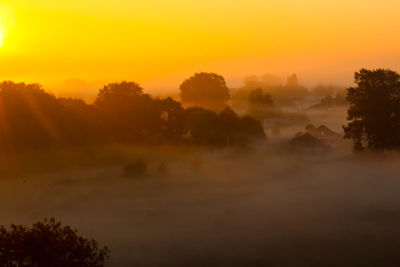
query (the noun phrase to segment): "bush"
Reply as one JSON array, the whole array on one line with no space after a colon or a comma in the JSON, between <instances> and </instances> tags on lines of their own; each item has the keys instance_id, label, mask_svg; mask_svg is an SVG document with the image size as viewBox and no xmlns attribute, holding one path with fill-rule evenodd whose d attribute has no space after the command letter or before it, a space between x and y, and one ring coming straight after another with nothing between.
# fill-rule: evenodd
<instances>
[{"instance_id":1,"label":"bush","mask_svg":"<svg viewBox=\"0 0 400 267\"><path fill-rule=\"evenodd\" d=\"M8 231L4 226L0 226L0 260L1 266L53 266L64 267L68 266L91 267L104 266L104 262L109 256L110 251L107 247L99 248L96 241L87 239L78 235L76 230L71 229L69 226L62 227L60 222L56 222L54 218L33 224L31 228L20 225L12 225Z\"/></svg>"}]
</instances>

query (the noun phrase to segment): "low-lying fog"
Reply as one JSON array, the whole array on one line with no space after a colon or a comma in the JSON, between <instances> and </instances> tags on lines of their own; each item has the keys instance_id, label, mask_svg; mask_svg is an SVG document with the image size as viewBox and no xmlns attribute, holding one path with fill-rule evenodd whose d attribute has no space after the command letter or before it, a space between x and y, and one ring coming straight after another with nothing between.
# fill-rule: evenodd
<instances>
[{"instance_id":1,"label":"low-lying fog","mask_svg":"<svg viewBox=\"0 0 400 267\"><path fill-rule=\"evenodd\" d=\"M98 166L72 167L44 174L26 175L9 175L0 179L0 224L30 224L46 217L54 217L63 223L77 229L82 235L96 239L101 244L111 247L111 257L106 266L399 266L400 224L400 156L359 157L351 154L349 147L345 146L330 152L314 154L287 151L281 141L270 137L270 141L253 149L210 150L189 148L124 148L124 155L143 156L148 163L147 174L141 178L124 177L123 168L127 158ZM167 174L156 172L160 162L168 163Z\"/></svg>"}]
</instances>

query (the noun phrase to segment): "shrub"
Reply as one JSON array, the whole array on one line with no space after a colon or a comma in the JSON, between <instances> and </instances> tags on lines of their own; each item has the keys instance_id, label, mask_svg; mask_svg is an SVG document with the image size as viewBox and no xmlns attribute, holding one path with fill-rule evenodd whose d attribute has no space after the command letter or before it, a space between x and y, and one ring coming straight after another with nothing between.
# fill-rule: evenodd
<instances>
[{"instance_id":1,"label":"shrub","mask_svg":"<svg viewBox=\"0 0 400 267\"><path fill-rule=\"evenodd\" d=\"M110 251L107 247L99 248L96 241L87 239L78 235L76 231L67 226L62 227L60 222L56 222L54 218L48 220L46 219L42 222L37 222L30 227L26 227L21 225L12 225L9 230L0 225L0 262L1 266L55 266L62 267L66 266L93 267L97 267L104 266L104 262L109 256Z\"/></svg>"}]
</instances>

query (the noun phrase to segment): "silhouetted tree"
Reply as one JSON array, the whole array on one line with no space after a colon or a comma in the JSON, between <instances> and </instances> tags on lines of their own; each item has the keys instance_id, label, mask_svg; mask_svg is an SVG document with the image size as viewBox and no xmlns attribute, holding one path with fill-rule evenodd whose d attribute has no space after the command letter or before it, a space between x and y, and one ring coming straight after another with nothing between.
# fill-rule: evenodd
<instances>
[{"instance_id":1,"label":"silhouetted tree","mask_svg":"<svg viewBox=\"0 0 400 267\"><path fill-rule=\"evenodd\" d=\"M167 138L171 141L180 140L185 131L185 114L186 116L185 110L182 106L181 103L174 100L170 97L164 99L156 99L156 103L161 112L162 124L162 130L166 138Z\"/></svg>"},{"instance_id":2,"label":"silhouetted tree","mask_svg":"<svg viewBox=\"0 0 400 267\"><path fill-rule=\"evenodd\" d=\"M239 88L241 89L231 91L231 106L236 110L243 110L243 111L248 109L248 98L249 92L252 90L245 88Z\"/></svg>"},{"instance_id":3,"label":"silhouetted tree","mask_svg":"<svg viewBox=\"0 0 400 267\"><path fill-rule=\"evenodd\" d=\"M232 96L232 104L236 107L243 107L243 102L248 102L248 95L253 91L258 88L262 89L263 92L269 94L274 100L278 104L282 105L293 104L293 102L301 100L309 94L308 89L300 84L296 74L293 74L287 78L285 86L282 84L279 78L272 75L266 74L260 79L256 76L249 76L244 79L245 86L236 91Z\"/></svg>"},{"instance_id":4,"label":"silhouetted tree","mask_svg":"<svg viewBox=\"0 0 400 267\"><path fill-rule=\"evenodd\" d=\"M258 139L262 139L266 138L266 135L263 128L262 124L257 120L249 116L245 116L241 118L240 119L240 133L245 136L254 138Z\"/></svg>"},{"instance_id":5,"label":"silhouetted tree","mask_svg":"<svg viewBox=\"0 0 400 267\"><path fill-rule=\"evenodd\" d=\"M254 139L260 139L258 138L264 139L266 136L261 123L257 120L249 116L239 117L231 108L227 107L219 114L220 120L220 124L222 128L221 130L225 135L229 135L233 143L245 143L249 138Z\"/></svg>"},{"instance_id":6,"label":"silhouetted tree","mask_svg":"<svg viewBox=\"0 0 400 267\"><path fill-rule=\"evenodd\" d=\"M367 148L373 150L379 150L400 148L400 75L396 72L385 69L380 69L372 70L362 69L354 75L356 87L347 88L347 99L350 104L348 111L348 118L349 122L344 128L346 138L353 140L355 150L363 150Z\"/></svg>"},{"instance_id":7,"label":"silhouetted tree","mask_svg":"<svg viewBox=\"0 0 400 267\"><path fill-rule=\"evenodd\" d=\"M230 108L226 108L219 114L213 111L197 107L187 109L188 114L186 118L187 128L190 132L192 140L197 143L209 145L217 145L221 146L225 145L244 144L252 139L264 139L266 136L260 122L248 116L241 118L232 110Z\"/></svg>"},{"instance_id":8,"label":"silhouetted tree","mask_svg":"<svg viewBox=\"0 0 400 267\"><path fill-rule=\"evenodd\" d=\"M308 91L306 87L302 86L299 82L296 74L293 74L287 78L287 82L284 88L283 92L285 97L284 101L286 102L290 102L297 101L303 98L308 95Z\"/></svg>"},{"instance_id":9,"label":"silhouetted tree","mask_svg":"<svg viewBox=\"0 0 400 267\"><path fill-rule=\"evenodd\" d=\"M261 87L250 92L248 98L248 114L257 119L262 120L271 116L275 114L274 110L275 106L274 107L274 102L270 94L266 93L263 93L263 89L262 91Z\"/></svg>"},{"instance_id":10,"label":"silhouetted tree","mask_svg":"<svg viewBox=\"0 0 400 267\"><path fill-rule=\"evenodd\" d=\"M346 99L346 96L344 92L338 91L336 94L332 95L327 95L323 98L321 100L320 104L315 105L314 107L331 107L346 106L348 103Z\"/></svg>"},{"instance_id":11,"label":"silhouetted tree","mask_svg":"<svg viewBox=\"0 0 400 267\"><path fill-rule=\"evenodd\" d=\"M196 143L202 144L219 145L223 142L224 139L219 130L220 127L219 122L219 118L217 113L213 111L198 107L187 108L186 122L186 127L190 132L191 139Z\"/></svg>"},{"instance_id":12,"label":"silhouetted tree","mask_svg":"<svg viewBox=\"0 0 400 267\"><path fill-rule=\"evenodd\" d=\"M12 225L10 229L6 229L4 226L0 226L0 260L1 266L33 266L48 267L52 266L67 267L97 267L104 266L104 262L109 256L110 251L107 247L99 248L96 241L87 239L78 235L76 231L67 226L62 227L60 222L56 222L54 219L46 220L43 222L37 222L30 227L26 227L21 225Z\"/></svg>"},{"instance_id":13,"label":"silhouetted tree","mask_svg":"<svg viewBox=\"0 0 400 267\"><path fill-rule=\"evenodd\" d=\"M238 140L237 135L239 134L241 125L240 124L240 119L238 116L231 108L227 107L219 114L219 118L220 122L221 130L222 133L225 138L226 145L235 144L235 143L239 143L243 140Z\"/></svg>"},{"instance_id":14,"label":"silhouetted tree","mask_svg":"<svg viewBox=\"0 0 400 267\"><path fill-rule=\"evenodd\" d=\"M217 74L213 73L203 73L197 73L193 76L187 79L181 84L180 89L180 96L183 104L189 106L198 106L217 111L221 111L225 106L230 97L229 90L223 77Z\"/></svg>"},{"instance_id":15,"label":"silhouetted tree","mask_svg":"<svg viewBox=\"0 0 400 267\"><path fill-rule=\"evenodd\" d=\"M225 144L227 139L232 143L237 143L239 139L234 137L241 135L247 131L241 124L241 120L230 108L219 114L214 111L201 108L190 108L186 111L180 103L170 98L161 99L145 94L140 86L133 82L110 83L99 91L94 104L87 104L82 99L58 98L45 92L40 85L8 82L2 82L0 86L0 152L6 152L24 150L66 147L73 145L85 145L102 144L115 141L124 143L147 142L162 142L175 143L183 141L183 136L190 131L194 142L211 145L216 144ZM213 74L206 74L218 79ZM254 135L249 133L249 137Z\"/></svg>"},{"instance_id":16,"label":"silhouetted tree","mask_svg":"<svg viewBox=\"0 0 400 267\"><path fill-rule=\"evenodd\" d=\"M162 123L161 116L161 111L157 106L154 100L148 95L143 93L143 90L137 83L124 81L120 83L111 83L99 91L94 104L98 109L108 125L108 129L112 137L118 141L133 141L156 133L160 133Z\"/></svg>"},{"instance_id":17,"label":"silhouetted tree","mask_svg":"<svg viewBox=\"0 0 400 267\"><path fill-rule=\"evenodd\" d=\"M1 118L0 131L0 146L3 148L13 148L17 149L24 148L42 148L49 147L53 145L60 145L63 141L63 134L58 130L61 125L60 117L65 116L65 111L54 96L45 92L40 85L36 84L15 83L10 81L0 83L0 114Z\"/></svg>"},{"instance_id":18,"label":"silhouetted tree","mask_svg":"<svg viewBox=\"0 0 400 267\"><path fill-rule=\"evenodd\" d=\"M250 104L256 108L261 107L269 106L273 106L274 104L271 95L267 94L264 94L261 88L259 88L250 92L248 98Z\"/></svg>"},{"instance_id":19,"label":"silhouetted tree","mask_svg":"<svg viewBox=\"0 0 400 267\"><path fill-rule=\"evenodd\" d=\"M94 106L86 103L82 99L64 98L58 98L58 102L63 108L65 112L63 116L59 118L60 130L65 137L65 141L70 144L77 144L79 145L92 144L106 141L107 136L105 135L107 130L102 117L99 114Z\"/></svg>"}]
</instances>

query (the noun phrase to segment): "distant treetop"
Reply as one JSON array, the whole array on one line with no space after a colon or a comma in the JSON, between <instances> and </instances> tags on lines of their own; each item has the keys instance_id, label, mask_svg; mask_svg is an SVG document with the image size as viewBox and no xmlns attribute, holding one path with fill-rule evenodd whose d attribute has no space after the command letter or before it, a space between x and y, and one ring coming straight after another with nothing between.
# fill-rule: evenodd
<instances>
[{"instance_id":1,"label":"distant treetop","mask_svg":"<svg viewBox=\"0 0 400 267\"><path fill-rule=\"evenodd\" d=\"M226 84L225 80L222 76L215 73L210 73L200 72L202 73L197 73L183 82L180 87L180 95L182 103L187 106L199 106L210 109L214 110L219 111L223 110L227 104L226 102L230 99L229 90Z\"/></svg>"}]
</instances>

